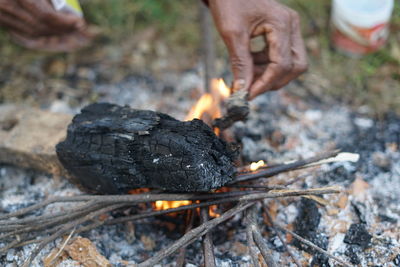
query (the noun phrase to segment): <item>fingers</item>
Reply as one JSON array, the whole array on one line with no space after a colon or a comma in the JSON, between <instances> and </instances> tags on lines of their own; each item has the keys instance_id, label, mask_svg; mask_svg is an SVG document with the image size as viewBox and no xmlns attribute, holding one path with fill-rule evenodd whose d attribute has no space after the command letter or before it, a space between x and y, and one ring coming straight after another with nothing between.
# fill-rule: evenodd
<instances>
[{"instance_id":1,"label":"fingers","mask_svg":"<svg viewBox=\"0 0 400 267\"><path fill-rule=\"evenodd\" d=\"M82 48L86 46L91 42L91 38L84 34L79 32L76 32L68 34L55 36L47 36L36 38L30 38L20 34L17 32L10 32L11 36L15 42L25 47L32 49L50 52L70 52Z\"/></svg>"},{"instance_id":2,"label":"fingers","mask_svg":"<svg viewBox=\"0 0 400 267\"><path fill-rule=\"evenodd\" d=\"M269 58L269 62L265 71L253 84L250 89L250 93L249 98L252 99L258 95L269 90L273 90L279 81L281 81L291 71L292 67L291 38L290 27L282 27L278 30L276 26L267 25L263 25L259 31L264 33L269 48L267 53L268 53L266 58Z\"/></svg>"},{"instance_id":3,"label":"fingers","mask_svg":"<svg viewBox=\"0 0 400 267\"><path fill-rule=\"evenodd\" d=\"M292 25L291 39L292 47L291 45L292 61L292 68L290 72L275 86L275 90L280 88L284 86L290 82L295 79L302 73L306 71L307 67L307 62L305 48L301 35L300 24L300 20L298 15L295 11L292 14L292 20L291 27Z\"/></svg>"},{"instance_id":4,"label":"fingers","mask_svg":"<svg viewBox=\"0 0 400 267\"><path fill-rule=\"evenodd\" d=\"M245 31L227 30L221 33L228 50L231 62L232 70L234 78L233 87L233 91L242 90L248 90L252 82L253 78L253 62L250 51L250 37Z\"/></svg>"},{"instance_id":5,"label":"fingers","mask_svg":"<svg viewBox=\"0 0 400 267\"><path fill-rule=\"evenodd\" d=\"M36 19L30 14L15 2L9 2L2 0L0 0L0 24L15 31L19 31L21 33L31 36L38 35L45 29L45 25Z\"/></svg>"},{"instance_id":6,"label":"fingers","mask_svg":"<svg viewBox=\"0 0 400 267\"><path fill-rule=\"evenodd\" d=\"M257 52L252 52L251 54L253 59L253 63L256 65L260 65L267 64L269 61L268 50L269 49L265 48L261 51Z\"/></svg>"},{"instance_id":7,"label":"fingers","mask_svg":"<svg viewBox=\"0 0 400 267\"><path fill-rule=\"evenodd\" d=\"M267 34L266 41L269 46L268 56L264 56L260 53L253 54L254 65L256 63L254 75L256 80L251 87L249 98L252 99L260 94L270 90L276 90L284 86L297 77L307 69L307 61L305 48L300 29L300 20L298 14L291 10L289 10L290 18L288 28L290 32L281 33L284 31L277 31L276 28L272 28L264 27L263 31ZM278 43L280 46L276 47ZM283 44L289 44L288 46Z\"/></svg>"},{"instance_id":8,"label":"fingers","mask_svg":"<svg viewBox=\"0 0 400 267\"><path fill-rule=\"evenodd\" d=\"M300 19L299 15L295 12L292 22L292 45L293 63L293 67L292 71L296 77L303 73L304 72L308 69L308 64L307 55L304 42L301 34L300 23Z\"/></svg>"},{"instance_id":9,"label":"fingers","mask_svg":"<svg viewBox=\"0 0 400 267\"><path fill-rule=\"evenodd\" d=\"M17 0L20 5L26 10L29 10L31 14L33 14L35 18L47 26L49 26L46 29L48 34L64 33L76 30L83 27L84 23L83 19L75 15L56 11L47 0Z\"/></svg>"}]
</instances>

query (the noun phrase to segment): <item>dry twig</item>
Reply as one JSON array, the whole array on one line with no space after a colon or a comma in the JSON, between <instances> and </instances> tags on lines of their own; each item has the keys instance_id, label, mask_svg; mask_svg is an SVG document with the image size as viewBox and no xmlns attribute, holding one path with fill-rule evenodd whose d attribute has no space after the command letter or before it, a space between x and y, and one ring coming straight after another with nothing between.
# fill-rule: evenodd
<instances>
[{"instance_id":1,"label":"dry twig","mask_svg":"<svg viewBox=\"0 0 400 267\"><path fill-rule=\"evenodd\" d=\"M153 266L159 262L166 257L172 254L176 251L181 247L186 246L194 242L195 240L204 235L211 230L216 226L221 223L227 220L236 214L248 208L254 204L254 202L242 202L233 208L225 212L219 217L213 219L204 223L188 232L183 236L167 248L155 254L154 256L139 264L138 267L149 267Z\"/></svg>"},{"instance_id":2,"label":"dry twig","mask_svg":"<svg viewBox=\"0 0 400 267\"><path fill-rule=\"evenodd\" d=\"M201 225L189 231L171 246L155 255L138 266L150 266L178 250L183 248L205 234L203 241L205 256L205 266L210 267L216 266L211 239L207 234L212 228L251 206L256 201L271 198L306 196L337 193L342 191L335 187L331 187L302 190L288 190L281 187L266 187L262 185L245 185L236 183L273 175L283 172L304 167L308 164L334 155L338 152L331 152L320 156L288 164L280 165L254 173L239 176L230 186L242 188L257 188L257 190L234 191L222 193L175 194L163 193L146 193L130 195L82 195L70 197L53 197L39 203L12 213L0 215L0 241L7 245L0 249L0 253L5 253L8 249L34 243L39 243L23 265L28 267L36 256L46 245L74 229L74 234L76 234L93 229L102 225L107 225L139 220L153 216L175 212L207 207L220 204L240 202L238 206L224 213L219 217L208 221L207 214L208 209L203 209ZM196 201L196 203L171 209L158 211L153 210L138 214L124 216L119 218L109 218L101 220L99 216L105 213L128 207L141 203L151 203L158 200L170 201L189 200ZM257 245L266 261L270 266L274 266L264 242L256 224L252 223L248 231L249 243ZM76 203L80 203L69 209L51 214L44 214L36 215L44 208L55 203ZM254 250L250 249L254 261Z\"/></svg>"},{"instance_id":3,"label":"dry twig","mask_svg":"<svg viewBox=\"0 0 400 267\"><path fill-rule=\"evenodd\" d=\"M286 172L302 168L312 163L318 162L318 161L336 156L340 151L330 151L317 156L312 157L307 159L300 160L290 163L273 166L259 171L255 173L251 173L242 175L238 175L235 180L234 180L229 184L233 184L241 182L248 181L260 178L266 178L274 176L280 173Z\"/></svg>"},{"instance_id":4,"label":"dry twig","mask_svg":"<svg viewBox=\"0 0 400 267\"><path fill-rule=\"evenodd\" d=\"M348 267L353 267L350 264L335 256L331 254L327 251L319 247L313 243L306 239L287 229L279 225L275 224L277 228L284 232L286 232L293 236L295 238L306 245L311 247L321 253L324 254L330 258L334 259L336 261L342 265Z\"/></svg>"},{"instance_id":5,"label":"dry twig","mask_svg":"<svg viewBox=\"0 0 400 267\"><path fill-rule=\"evenodd\" d=\"M247 229L248 227L248 233L250 236L250 243L253 242L257 247L260 251L262 256L263 256L264 260L268 267L277 267L276 263L273 259L270 254L270 250L265 243L258 226L256 216L257 210L255 206L254 206L247 210L246 218L248 223ZM252 256L254 266L258 263L258 257Z\"/></svg>"},{"instance_id":6,"label":"dry twig","mask_svg":"<svg viewBox=\"0 0 400 267\"><path fill-rule=\"evenodd\" d=\"M208 232L208 233L204 235L202 242L204 258L204 266L207 267L216 267L215 263L214 248L210 232ZM209 219L209 211L210 207L206 207L208 208L202 208L200 212L201 219L201 223L206 223Z\"/></svg>"}]
</instances>

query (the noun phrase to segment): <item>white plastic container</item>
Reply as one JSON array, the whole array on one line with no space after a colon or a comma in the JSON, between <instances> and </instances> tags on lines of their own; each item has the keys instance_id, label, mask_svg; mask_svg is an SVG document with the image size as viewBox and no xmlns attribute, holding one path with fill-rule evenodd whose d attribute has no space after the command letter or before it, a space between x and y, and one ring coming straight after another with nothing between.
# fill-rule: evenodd
<instances>
[{"instance_id":1,"label":"white plastic container","mask_svg":"<svg viewBox=\"0 0 400 267\"><path fill-rule=\"evenodd\" d=\"M331 18L332 22L332 40L334 47L338 50L351 55L362 55L376 51L385 44L389 33L389 22L393 10L394 2L393 0L333 0L332 14Z\"/></svg>"}]
</instances>

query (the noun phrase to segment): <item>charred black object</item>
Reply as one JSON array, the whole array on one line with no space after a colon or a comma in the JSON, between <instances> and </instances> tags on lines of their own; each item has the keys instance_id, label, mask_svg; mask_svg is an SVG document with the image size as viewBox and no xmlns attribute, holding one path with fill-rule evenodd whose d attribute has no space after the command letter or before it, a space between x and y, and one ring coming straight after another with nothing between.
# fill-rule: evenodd
<instances>
[{"instance_id":1,"label":"charred black object","mask_svg":"<svg viewBox=\"0 0 400 267\"><path fill-rule=\"evenodd\" d=\"M77 182L80 187L92 193L109 194L122 194L136 188L153 188L177 192L195 192L208 191L222 186L232 180L235 170L232 163L235 154L224 141L217 137L210 128L200 120L196 120L185 122L179 121L165 114L146 110L138 110L105 103L100 103L87 106L75 117L69 126L66 139L57 145L56 149L59 159L68 172L74 176L73 181Z\"/></svg>"},{"instance_id":2,"label":"charred black object","mask_svg":"<svg viewBox=\"0 0 400 267\"><path fill-rule=\"evenodd\" d=\"M231 95L227 100L226 105L226 114L221 118L216 119L213 124L213 126L223 130L228 128L238 121L245 121L249 113L249 104L247 99L248 95L247 91L239 90Z\"/></svg>"}]
</instances>

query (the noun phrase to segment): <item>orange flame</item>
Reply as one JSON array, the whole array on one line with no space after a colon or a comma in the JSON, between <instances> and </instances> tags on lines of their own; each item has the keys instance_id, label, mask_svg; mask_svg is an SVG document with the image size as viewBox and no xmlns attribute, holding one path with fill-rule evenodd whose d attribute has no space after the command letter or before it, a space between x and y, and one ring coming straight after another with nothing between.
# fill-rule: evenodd
<instances>
[{"instance_id":1,"label":"orange flame","mask_svg":"<svg viewBox=\"0 0 400 267\"><path fill-rule=\"evenodd\" d=\"M196 118L201 119L207 123L211 123L210 119L212 120L221 116L221 110L220 106L223 100L229 97L230 93L230 88L226 86L225 82L221 79L215 79L211 80L211 92L203 94L187 115L185 120L191 120Z\"/></svg>"},{"instance_id":2,"label":"orange flame","mask_svg":"<svg viewBox=\"0 0 400 267\"><path fill-rule=\"evenodd\" d=\"M226 86L225 82L221 79L211 79L211 92L203 94L200 98L191 109L187 115L185 119L187 121L195 119L202 119L206 123L210 125L212 121L216 118L221 117L221 110L220 106L225 99L229 97L230 93L230 88ZM182 201L156 201L154 205L154 210L163 210L172 208L176 208L182 206L191 204L193 202L186 200ZM217 217L220 215L216 212L215 214L216 206L214 207L210 207L209 212L211 217ZM218 136L219 132L219 129L215 129L215 132Z\"/></svg>"},{"instance_id":3,"label":"orange flame","mask_svg":"<svg viewBox=\"0 0 400 267\"><path fill-rule=\"evenodd\" d=\"M250 169L251 171L255 171L264 166L266 166L265 162L262 160L261 160L257 162L252 162L250 165Z\"/></svg>"},{"instance_id":4,"label":"orange flame","mask_svg":"<svg viewBox=\"0 0 400 267\"><path fill-rule=\"evenodd\" d=\"M162 210L174 208L178 208L178 207L186 205L190 205L192 202L188 200L184 200L180 201L156 201L155 204L155 210Z\"/></svg>"},{"instance_id":5,"label":"orange flame","mask_svg":"<svg viewBox=\"0 0 400 267\"><path fill-rule=\"evenodd\" d=\"M217 211L217 205L213 205L209 206L209 215L210 217L215 218L220 217L220 215L221 214L217 213L216 209Z\"/></svg>"}]
</instances>

